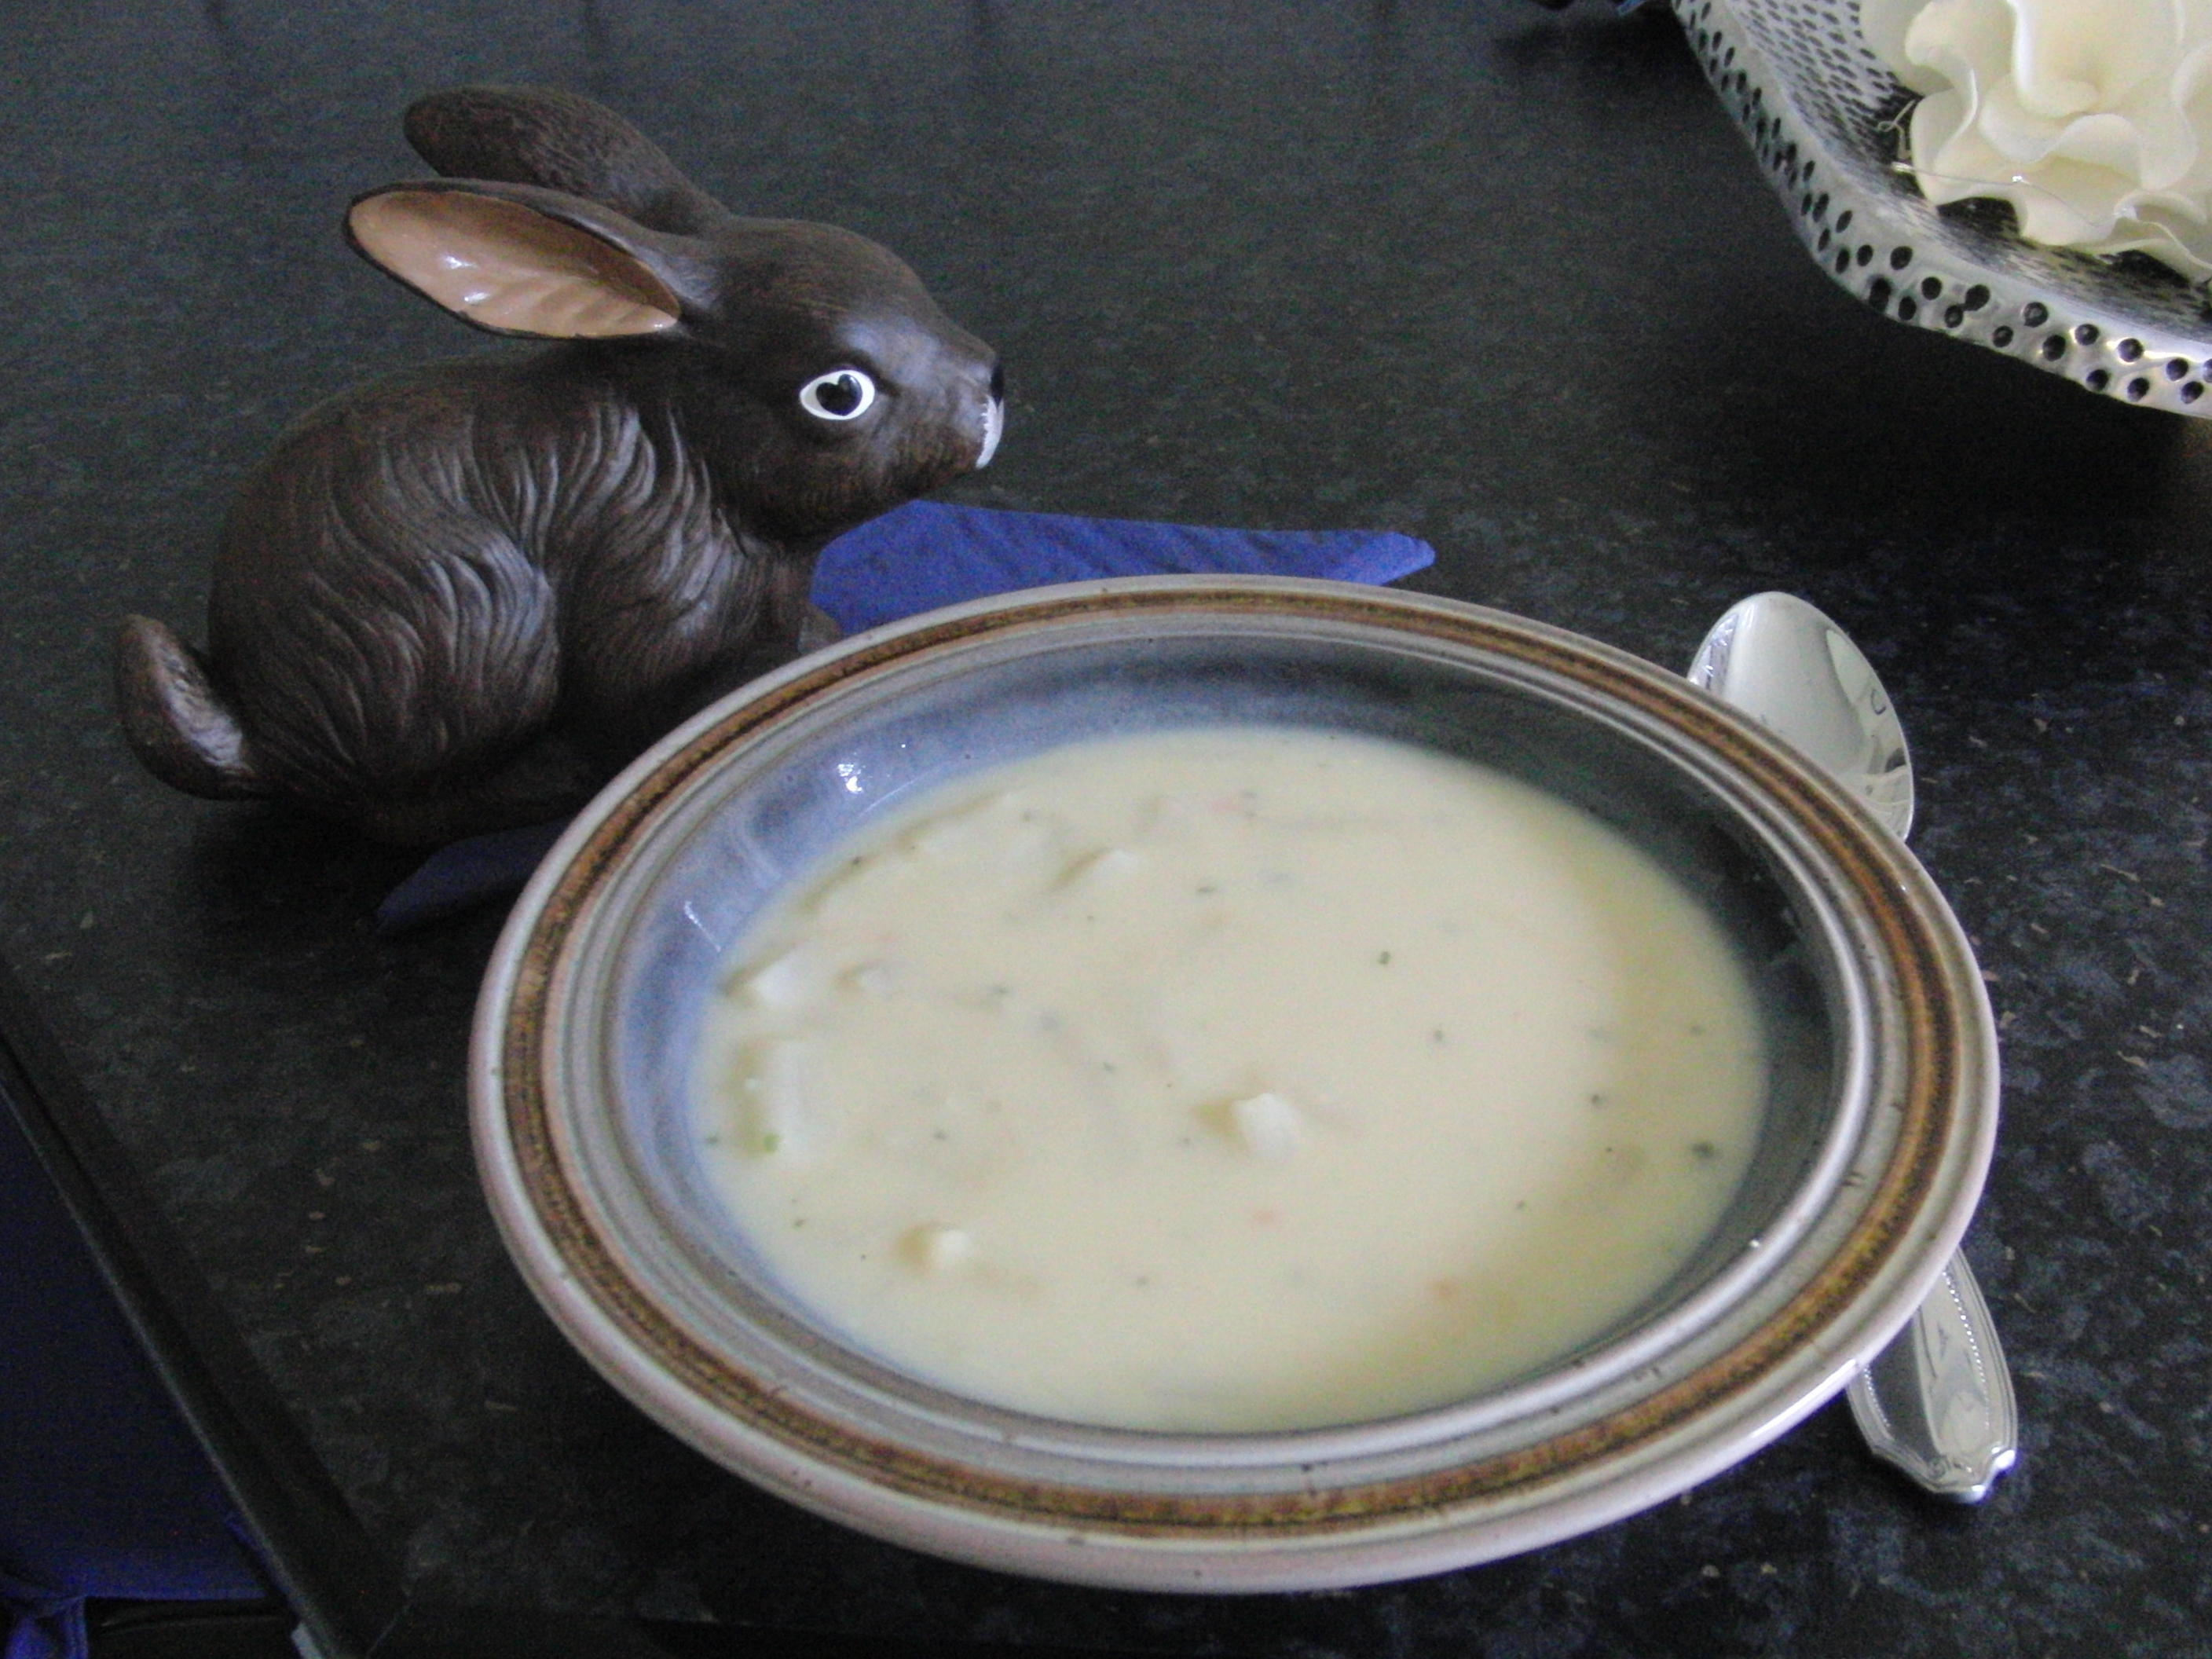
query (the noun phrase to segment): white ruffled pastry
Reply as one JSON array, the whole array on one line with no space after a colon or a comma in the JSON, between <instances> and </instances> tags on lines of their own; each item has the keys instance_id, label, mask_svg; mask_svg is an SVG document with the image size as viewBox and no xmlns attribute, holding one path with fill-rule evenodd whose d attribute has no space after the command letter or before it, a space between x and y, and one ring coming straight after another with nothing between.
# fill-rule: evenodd
<instances>
[{"instance_id":1,"label":"white ruffled pastry","mask_svg":"<svg viewBox=\"0 0 2212 1659\"><path fill-rule=\"evenodd\" d=\"M1869 45L1909 88L1924 94L1911 112L1909 159L1923 191L1937 204L1972 198L2000 198L2014 206L2021 235L2039 242L2105 254L2137 249L2202 282L2212 274L2212 0L1861 0L1861 26Z\"/></svg>"}]
</instances>

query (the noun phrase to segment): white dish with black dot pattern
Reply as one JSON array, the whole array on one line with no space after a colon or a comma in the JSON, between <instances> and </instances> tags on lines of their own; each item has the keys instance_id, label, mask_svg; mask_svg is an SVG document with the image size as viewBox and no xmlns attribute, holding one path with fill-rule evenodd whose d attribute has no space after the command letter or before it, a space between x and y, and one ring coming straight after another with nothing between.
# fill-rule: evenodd
<instances>
[{"instance_id":1,"label":"white dish with black dot pattern","mask_svg":"<svg viewBox=\"0 0 2212 1659\"><path fill-rule=\"evenodd\" d=\"M2008 207L1982 200L1936 209L1901 167L1905 114L1916 98L1875 55L1858 29L1856 0L1675 0L1675 9L1709 78L1781 194L1808 251L1837 282L1893 319L1994 349L2124 402L2199 416L2212 414L2212 314L2202 290L2141 254L2106 258L2032 244L2014 234Z\"/></svg>"}]
</instances>

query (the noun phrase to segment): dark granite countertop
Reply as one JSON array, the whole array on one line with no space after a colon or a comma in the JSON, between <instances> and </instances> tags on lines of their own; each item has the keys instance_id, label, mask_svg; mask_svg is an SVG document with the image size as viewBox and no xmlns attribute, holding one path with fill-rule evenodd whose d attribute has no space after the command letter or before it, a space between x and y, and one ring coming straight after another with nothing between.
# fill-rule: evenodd
<instances>
[{"instance_id":1,"label":"dark granite countertop","mask_svg":"<svg viewBox=\"0 0 2212 1659\"><path fill-rule=\"evenodd\" d=\"M1815 269L1667 17L1486 3L906 4L889 0L495 0L323 9L256 0L8 9L5 523L0 523L0 950L351 1513L416 1595L444 1603L1247 1656L2179 1656L2212 1653L2211 1188L2212 426L2123 407L2015 364L1875 316ZM1433 542L1440 560L1412 585L1514 610L1677 665L1728 603L1765 586L1806 594L1861 639L1905 714L1921 774L1920 851L1978 945L2002 1029L2006 1120L1969 1251L2010 1346L2026 1427L2023 1464L1978 1511L1928 1502L1864 1456L1839 1406L1662 1509L1517 1559L1396 1587L1231 1601L1074 1590L939 1563L814 1521L710 1467L630 1410L562 1344L507 1264L475 1184L463 1113L465 1030L497 915L386 940L368 915L409 860L272 811L185 801L141 774L114 732L106 688L110 630L127 610L198 628L212 543L231 489L296 410L391 364L482 348L343 250L336 216L351 193L419 170L396 131L410 96L469 78L557 82L621 107L740 210L841 222L894 246L1009 365L1012 419L1000 461L955 498L1012 507L1255 526L1396 528Z\"/></svg>"}]
</instances>

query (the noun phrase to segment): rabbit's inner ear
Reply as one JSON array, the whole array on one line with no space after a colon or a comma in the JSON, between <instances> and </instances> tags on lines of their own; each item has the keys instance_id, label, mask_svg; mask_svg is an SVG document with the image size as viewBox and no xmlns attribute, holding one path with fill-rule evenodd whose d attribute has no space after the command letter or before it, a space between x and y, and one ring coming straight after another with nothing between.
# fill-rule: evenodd
<instances>
[{"instance_id":1,"label":"rabbit's inner ear","mask_svg":"<svg viewBox=\"0 0 2212 1659\"><path fill-rule=\"evenodd\" d=\"M467 322L492 331L560 338L595 338L653 333L677 323L681 303L663 282L635 258L596 236L516 203L465 192L401 190L385 192L356 204L348 221L357 245L372 260Z\"/></svg>"}]
</instances>

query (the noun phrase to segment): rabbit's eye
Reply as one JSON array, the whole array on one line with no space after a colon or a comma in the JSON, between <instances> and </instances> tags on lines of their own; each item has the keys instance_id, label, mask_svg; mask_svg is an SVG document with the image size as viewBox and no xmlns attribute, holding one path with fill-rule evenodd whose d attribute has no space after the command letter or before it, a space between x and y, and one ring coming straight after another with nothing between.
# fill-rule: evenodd
<instances>
[{"instance_id":1,"label":"rabbit's eye","mask_svg":"<svg viewBox=\"0 0 2212 1659\"><path fill-rule=\"evenodd\" d=\"M834 370L817 377L801 387L798 398L802 408L815 416L834 422L847 422L856 418L870 409L878 393L872 378L857 369L848 368Z\"/></svg>"}]
</instances>

